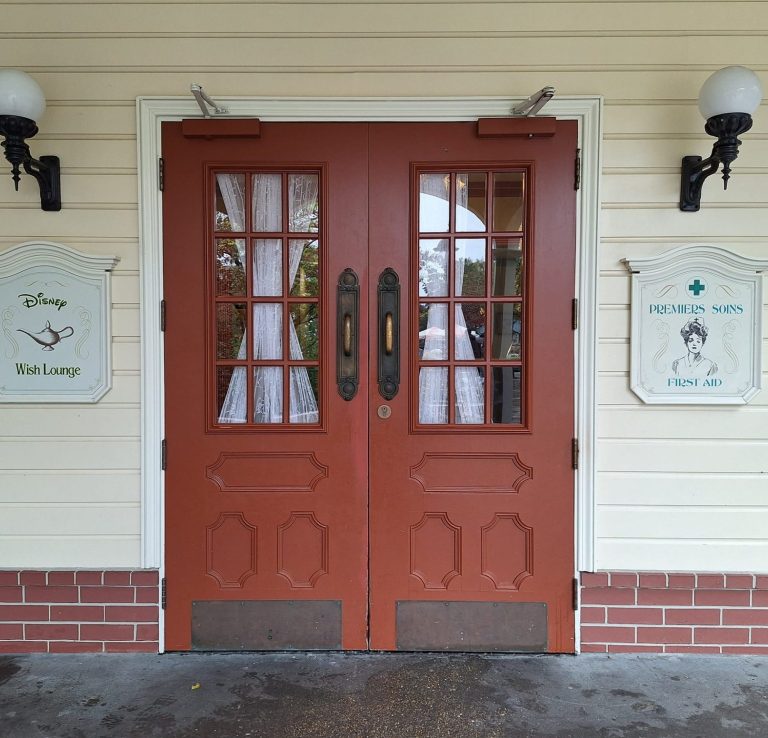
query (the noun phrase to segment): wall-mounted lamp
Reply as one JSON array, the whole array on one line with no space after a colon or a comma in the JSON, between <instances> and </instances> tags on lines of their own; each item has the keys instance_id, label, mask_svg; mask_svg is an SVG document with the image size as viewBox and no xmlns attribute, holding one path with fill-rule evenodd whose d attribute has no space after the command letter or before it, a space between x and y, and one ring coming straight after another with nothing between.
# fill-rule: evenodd
<instances>
[{"instance_id":1,"label":"wall-mounted lamp","mask_svg":"<svg viewBox=\"0 0 768 738\"><path fill-rule=\"evenodd\" d=\"M45 110L45 98L40 87L29 75L17 70L0 70L0 135L4 139L1 145L5 152L5 156L12 166L12 175L17 191L20 178L20 166L37 180L40 188L42 211L61 211L60 174L59 158L55 156L43 156L38 160L32 157L26 139L33 137L38 131L36 122Z\"/></svg>"},{"instance_id":2,"label":"wall-mounted lamp","mask_svg":"<svg viewBox=\"0 0 768 738\"><path fill-rule=\"evenodd\" d=\"M703 160L698 156L684 156L682 162L680 209L684 211L696 211L700 209L701 189L706 178L717 172L722 162L723 168L724 189L727 189L731 163L737 158L741 141L736 137L752 128L752 114L761 102L762 92L760 81L754 72L742 66L728 66L714 73L704 83L699 94L699 110L706 121L705 132L717 138L710 157Z\"/></svg>"}]
</instances>

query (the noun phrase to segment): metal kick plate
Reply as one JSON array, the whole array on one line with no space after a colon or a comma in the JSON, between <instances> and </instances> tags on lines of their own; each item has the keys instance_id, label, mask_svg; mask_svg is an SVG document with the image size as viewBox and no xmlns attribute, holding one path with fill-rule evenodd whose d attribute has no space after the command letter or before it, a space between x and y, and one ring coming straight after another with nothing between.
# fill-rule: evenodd
<instances>
[{"instance_id":1,"label":"metal kick plate","mask_svg":"<svg viewBox=\"0 0 768 738\"><path fill-rule=\"evenodd\" d=\"M397 649L405 651L513 652L542 652L547 650L547 603L470 602L460 601L398 601L396 607Z\"/></svg>"},{"instance_id":2,"label":"metal kick plate","mask_svg":"<svg viewBox=\"0 0 768 738\"><path fill-rule=\"evenodd\" d=\"M192 601L192 650L337 650L341 648L342 617L342 601L281 600L277 601Z\"/></svg>"}]
</instances>

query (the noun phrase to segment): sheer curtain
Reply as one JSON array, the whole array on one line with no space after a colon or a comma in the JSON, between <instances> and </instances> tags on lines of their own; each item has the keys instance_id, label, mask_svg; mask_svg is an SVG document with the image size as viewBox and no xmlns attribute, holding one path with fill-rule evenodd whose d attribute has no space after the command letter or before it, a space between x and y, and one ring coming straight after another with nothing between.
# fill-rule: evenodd
<instances>
[{"instance_id":1,"label":"sheer curtain","mask_svg":"<svg viewBox=\"0 0 768 738\"><path fill-rule=\"evenodd\" d=\"M479 367L457 367L455 371L456 413L456 423L467 424L482 424L484 420L484 403L483 380ZM455 306L455 351L457 360L471 360L475 358L461 304ZM461 296L462 292L466 255L461 247L457 247L455 255L455 296Z\"/></svg>"},{"instance_id":2,"label":"sheer curtain","mask_svg":"<svg viewBox=\"0 0 768 738\"><path fill-rule=\"evenodd\" d=\"M280 296L282 288L282 244L280 239L259 239L254 242L253 257L253 292L255 296ZM283 421L283 371L281 367L254 367L254 423L277 423ZM260 303L253 306L253 359L282 359L282 304ZM281 176L277 174L256 174L253 178L254 216L254 231L282 231L281 213ZM290 371L289 416L291 423L315 423L319 421L318 406L306 367L292 367ZM246 423L247 405L246 396L247 380L245 367L236 367L233 372L219 416L219 423ZM217 181L234 230L244 230L244 196L240 179L237 175L217 174ZM289 286L294 284L301 262L305 241L292 241L289 250ZM304 358L299 339L292 319L289 315L289 347L291 359L300 360ZM246 359L247 346L244 334L238 353L237 359Z\"/></svg>"},{"instance_id":3,"label":"sheer curtain","mask_svg":"<svg viewBox=\"0 0 768 738\"><path fill-rule=\"evenodd\" d=\"M484 401L483 378L480 367L457 367L455 379L456 405L456 423L482 424L484 420ZM485 223L470 209L469 198L469 175L457 175L457 179L463 176L466 186L456 188L456 219L457 227L468 232L485 232ZM464 315L461 306L457 304L455 319L456 347L456 360L470 360L475 358ZM462 296L465 267L468 256L465 245L458 240L455 252L455 295Z\"/></svg>"},{"instance_id":4,"label":"sheer curtain","mask_svg":"<svg viewBox=\"0 0 768 738\"><path fill-rule=\"evenodd\" d=\"M423 424L444 424L448 422L448 367L422 367L419 376L419 421ZM456 367L455 372L456 424L482 424L484 420L484 404L483 379L478 367ZM448 306L444 303L430 303L427 312L427 325L423 333L424 340L423 359L448 360ZM428 296L447 296L447 276L448 240L440 240L432 250L433 261L446 266L425 270L424 290ZM455 339L455 359L460 360L471 360L475 358L461 305L456 305L454 329ZM458 248L455 255L455 296L462 296L466 254Z\"/></svg>"}]
</instances>

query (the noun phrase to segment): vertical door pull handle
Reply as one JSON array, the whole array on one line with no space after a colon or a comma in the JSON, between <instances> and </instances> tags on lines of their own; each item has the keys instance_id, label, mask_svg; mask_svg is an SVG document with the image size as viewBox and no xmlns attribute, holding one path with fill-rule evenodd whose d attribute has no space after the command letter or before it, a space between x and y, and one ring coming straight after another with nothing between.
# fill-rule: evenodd
<instances>
[{"instance_id":1,"label":"vertical door pull handle","mask_svg":"<svg viewBox=\"0 0 768 738\"><path fill-rule=\"evenodd\" d=\"M343 324L343 349L345 357L350 357L352 354L352 316L348 313L344 315Z\"/></svg>"},{"instance_id":2,"label":"vertical door pull handle","mask_svg":"<svg viewBox=\"0 0 768 738\"><path fill-rule=\"evenodd\" d=\"M357 274L350 268L345 268L340 275L337 284L337 385L339 393L346 401L352 400L357 393L359 381L359 348L358 344L359 326L359 280Z\"/></svg>"},{"instance_id":3,"label":"vertical door pull handle","mask_svg":"<svg viewBox=\"0 0 768 738\"><path fill-rule=\"evenodd\" d=\"M398 393L400 381L400 338L399 334L400 312L400 287L399 276L393 269L388 267L380 274L378 286L378 376L379 392L384 399L391 400Z\"/></svg>"}]
</instances>

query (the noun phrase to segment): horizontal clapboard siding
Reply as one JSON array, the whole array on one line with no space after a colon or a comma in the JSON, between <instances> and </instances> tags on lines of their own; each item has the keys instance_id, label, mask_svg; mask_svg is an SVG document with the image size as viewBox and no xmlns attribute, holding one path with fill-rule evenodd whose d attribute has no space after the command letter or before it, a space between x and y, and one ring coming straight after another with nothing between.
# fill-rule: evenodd
<instances>
[{"instance_id":1,"label":"horizontal clapboard siding","mask_svg":"<svg viewBox=\"0 0 768 738\"><path fill-rule=\"evenodd\" d=\"M191 82L201 83L215 96L524 96L548 83L562 94L602 94L605 99L603 152L598 359L596 565L604 569L766 569L768 526L768 391L761 392L747 409L645 407L629 389L629 278L620 259L655 255L683 243L712 242L762 259L768 255L768 107L764 105L746 137L727 194L713 181L708 181L700 214L678 212L679 160L685 154L706 155L711 146L694 102L699 86L712 71L726 64L743 63L767 75L768 4L749 2L676 2L548 0L535 2L413 2L317 0L253 3L222 0L145 2L58 0L1 2L3 56L35 76L46 92L50 104L32 148L36 155L57 153L62 163L64 209L58 214L41 213L34 185L26 176L17 195L7 178L0 180L0 249L34 238L56 240L87 252L121 257L113 279L113 389L96 405L0 407L0 566L140 566L140 311L135 97L186 95Z\"/></svg>"}]
</instances>

